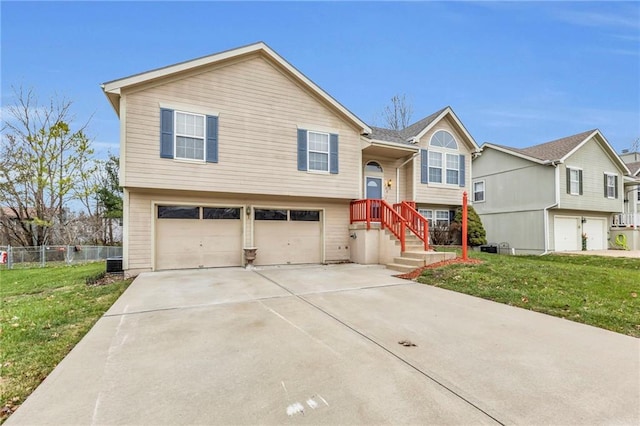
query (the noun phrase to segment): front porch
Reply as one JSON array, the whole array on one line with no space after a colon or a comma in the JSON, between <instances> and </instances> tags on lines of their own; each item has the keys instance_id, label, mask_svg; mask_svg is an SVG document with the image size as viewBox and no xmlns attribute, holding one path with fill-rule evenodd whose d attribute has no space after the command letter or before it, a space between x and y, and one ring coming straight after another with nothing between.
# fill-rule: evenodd
<instances>
[{"instance_id":1,"label":"front porch","mask_svg":"<svg viewBox=\"0 0 640 426\"><path fill-rule=\"evenodd\" d=\"M362 264L386 264L387 268L402 272L409 272L417 268L445 260L455 258L455 253L435 252L429 249L429 224L426 218L418 213L414 202L403 201L392 205L381 199L365 199L352 201L350 207L350 235L353 240L351 246L351 261Z\"/></svg>"}]
</instances>

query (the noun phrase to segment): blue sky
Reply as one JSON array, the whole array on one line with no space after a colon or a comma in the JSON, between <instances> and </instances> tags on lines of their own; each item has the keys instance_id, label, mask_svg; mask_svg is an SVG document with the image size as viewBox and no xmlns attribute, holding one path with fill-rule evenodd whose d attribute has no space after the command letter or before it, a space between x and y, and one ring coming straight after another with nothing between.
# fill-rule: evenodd
<instances>
[{"instance_id":1,"label":"blue sky","mask_svg":"<svg viewBox=\"0 0 640 426\"><path fill-rule=\"evenodd\" d=\"M43 101L55 93L73 100L77 123L92 116L89 133L100 156L117 151L119 122L100 87L100 83L262 40L359 117L371 125L384 125L378 116L394 94L406 94L414 106L413 122L449 104L479 144L487 141L517 147L529 146L598 127L617 151L628 148L640 135L640 2L234 2L0 2L1 23L1 106L14 102L11 86L33 87Z\"/></svg>"}]
</instances>

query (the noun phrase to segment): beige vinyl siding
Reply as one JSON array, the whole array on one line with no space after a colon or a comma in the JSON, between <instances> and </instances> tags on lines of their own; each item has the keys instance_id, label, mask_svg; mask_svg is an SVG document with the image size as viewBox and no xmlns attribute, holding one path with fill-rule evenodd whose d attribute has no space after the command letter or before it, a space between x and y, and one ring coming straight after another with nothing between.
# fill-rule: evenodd
<instances>
[{"instance_id":1,"label":"beige vinyl siding","mask_svg":"<svg viewBox=\"0 0 640 426\"><path fill-rule=\"evenodd\" d=\"M474 182L485 181L485 202L474 203L474 208L480 215L491 213L535 210L549 207L555 203L555 168L551 166L546 166L512 156L493 149L486 149L474 162ZM468 193L472 200L472 190Z\"/></svg>"},{"instance_id":2,"label":"beige vinyl siding","mask_svg":"<svg viewBox=\"0 0 640 426\"><path fill-rule=\"evenodd\" d=\"M175 191L141 191L137 192L128 190L129 200L127 214L129 219L128 254L126 259L127 269L136 273L152 270L154 254L154 227L156 215L153 206L157 204L189 204L203 206L220 206L241 207L319 209L324 212L324 258L326 262L344 261L349 260L350 254L349 250L350 240L348 231L349 221L349 202L318 199L309 199L303 200L287 197L252 196L246 197L240 195ZM243 246L252 246L252 221L250 216L243 215L242 219L245 223Z\"/></svg>"},{"instance_id":3,"label":"beige vinyl siding","mask_svg":"<svg viewBox=\"0 0 640 426\"><path fill-rule=\"evenodd\" d=\"M461 154L465 155L465 188L460 186L434 183L424 184L421 183L421 177L420 156L416 157L413 162L413 176L416 187L415 194L417 203L430 203L437 202L441 204L452 205L461 205L464 190L470 194L472 171L472 159L470 147L465 143L466 139L461 132L459 132L448 117L438 123L423 136L418 143L420 148L429 150L433 149L428 145L434 133L440 130L445 130L452 134L458 144L458 151L451 150L437 149L441 152L445 152L453 154ZM446 175L443 169L443 180Z\"/></svg>"},{"instance_id":4,"label":"beige vinyl siding","mask_svg":"<svg viewBox=\"0 0 640 426\"><path fill-rule=\"evenodd\" d=\"M561 165L560 176L560 208L610 212L623 212L623 201L624 197L623 190L623 173L596 140L592 138L573 154ZM566 167L573 167L583 170L583 195L567 195ZM604 173L614 173L618 175L618 199L611 199L604 196Z\"/></svg>"},{"instance_id":5,"label":"beige vinyl siding","mask_svg":"<svg viewBox=\"0 0 640 426\"><path fill-rule=\"evenodd\" d=\"M125 175L124 185L128 187L187 190L214 190L223 192L343 198L359 198L359 168L361 164L360 139L358 131L324 103L280 71L274 63L262 57L255 56L248 59L162 83L126 91L122 95L126 102ZM159 158L159 117L161 105L174 109L219 115L219 163L201 163ZM339 174L315 174L297 170L297 127L339 134Z\"/></svg>"}]
</instances>

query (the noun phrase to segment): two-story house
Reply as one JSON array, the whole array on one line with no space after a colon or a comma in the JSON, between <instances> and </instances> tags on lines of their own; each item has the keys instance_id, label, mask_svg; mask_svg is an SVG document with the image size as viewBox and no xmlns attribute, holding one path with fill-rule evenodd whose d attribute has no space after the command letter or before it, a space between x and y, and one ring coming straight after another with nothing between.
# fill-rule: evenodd
<instances>
[{"instance_id":1,"label":"two-story house","mask_svg":"<svg viewBox=\"0 0 640 426\"><path fill-rule=\"evenodd\" d=\"M635 152L623 151L619 156L625 163L630 172L624 179L624 210L621 214L614 216L613 226L615 237L619 246L621 245L633 250L640 250L640 152Z\"/></svg>"},{"instance_id":2,"label":"two-story house","mask_svg":"<svg viewBox=\"0 0 640 426\"><path fill-rule=\"evenodd\" d=\"M102 88L120 119L120 183L124 190L123 267L128 275L153 270L244 265L243 248L258 247L255 265L317 263L359 260L369 264L388 260L403 250L392 248L382 257L377 247L362 258L363 249L351 251L352 244L362 242L350 226L363 218L394 230L396 239L405 232L398 232L399 214L413 215L417 206L437 220L449 219L449 210L460 204L463 190L470 190L471 156L479 148L450 108L443 109L399 133L370 127L265 44L258 43L104 83ZM358 200L380 200L363 212L357 213ZM417 217L413 219L417 233L424 230ZM374 233L377 226L368 226L367 233ZM401 207L398 201L411 201Z\"/></svg>"},{"instance_id":3,"label":"two-story house","mask_svg":"<svg viewBox=\"0 0 640 426\"><path fill-rule=\"evenodd\" d=\"M599 130L590 130L583 133L522 149L487 143L482 145L482 152L474 161L472 200L487 232L487 238L494 243L506 243L518 253L541 253L551 251L566 251L581 250L584 241L588 250L607 249L610 245L610 225L614 215L623 211L623 178L630 172Z\"/></svg>"}]
</instances>

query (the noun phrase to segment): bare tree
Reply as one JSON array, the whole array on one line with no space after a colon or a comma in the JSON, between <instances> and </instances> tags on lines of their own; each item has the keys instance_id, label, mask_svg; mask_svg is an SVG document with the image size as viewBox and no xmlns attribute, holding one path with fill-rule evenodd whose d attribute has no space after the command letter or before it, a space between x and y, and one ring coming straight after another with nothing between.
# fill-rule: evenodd
<instances>
[{"instance_id":1,"label":"bare tree","mask_svg":"<svg viewBox=\"0 0 640 426\"><path fill-rule=\"evenodd\" d=\"M87 188L84 182L93 164L93 151L85 131L87 124L82 125L76 130L72 130L70 110L72 102L62 98L52 98L48 103L40 105L32 89L24 91L21 87L14 90L16 101L6 109L6 117L2 117L2 130L0 152L0 201L3 223L7 228L11 242L18 245L35 245L52 244L53 229L56 225L64 227L69 212L68 203L75 199L79 199Z\"/></svg>"},{"instance_id":2,"label":"bare tree","mask_svg":"<svg viewBox=\"0 0 640 426\"><path fill-rule=\"evenodd\" d=\"M402 95L394 95L391 99L391 104L385 107L383 113L383 118L387 127L396 130L403 130L409 125L413 112L413 105L408 101L403 93Z\"/></svg>"}]
</instances>

